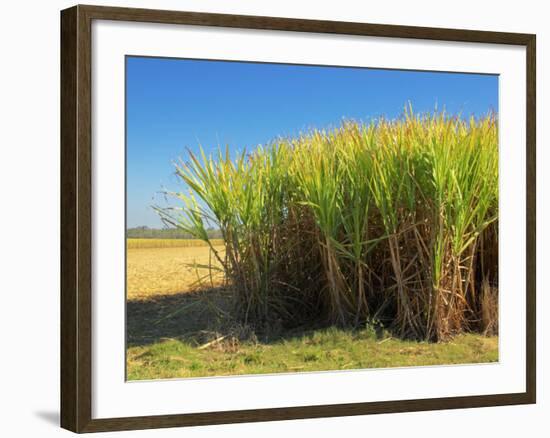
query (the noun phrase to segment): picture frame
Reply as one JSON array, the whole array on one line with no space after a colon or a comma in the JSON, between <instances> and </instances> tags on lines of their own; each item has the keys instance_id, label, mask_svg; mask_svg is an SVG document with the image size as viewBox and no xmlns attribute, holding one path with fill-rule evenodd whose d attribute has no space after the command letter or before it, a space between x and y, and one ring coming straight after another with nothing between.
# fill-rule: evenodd
<instances>
[{"instance_id":1,"label":"picture frame","mask_svg":"<svg viewBox=\"0 0 550 438\"><path fill-rule=\"evenodd\" d=\"M61 427L78 433L297 419L527 404L536 403L536 152L536 35L527 34L297 19L77 5L61 12ZM521 323L525 336L521 341L524 346L524 390L519 392L488 393L484 394L370 401L357 401L303 405L220 410L199 409L195 412L105 417L94 417L94 347L98 341L94 335L94 314L97 310L94 300L94 234L94 180L98 171L93 153L94 119L93 73L94 69L93 24L101 21L147 25L191 26L198 28L297 33L301 35L323 35L327 37L350 36L358 38L381 38L391 45L393 41L404 40L449 43L485 44L495 47L515 46L525 51L525 88L522 92L525 108L525 192L525 246L523 256L525 260L524 313Z\"/></svg>"}]
</instances>

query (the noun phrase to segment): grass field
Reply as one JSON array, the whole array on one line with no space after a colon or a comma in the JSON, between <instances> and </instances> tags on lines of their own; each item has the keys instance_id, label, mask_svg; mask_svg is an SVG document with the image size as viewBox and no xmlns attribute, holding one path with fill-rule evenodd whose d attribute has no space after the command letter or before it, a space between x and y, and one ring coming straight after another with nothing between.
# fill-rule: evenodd
<instances>
[{"instance_id":1,"label":"grass field","mask_svg":"<svg viewBox=\"0 0 550 438\"><path fill-rule=\"evenodd\" d=\"M158 239L142 239L150 241L157 240L155 247L152 243L129 241L127 256L127 332L128 336L127 367L129 380L289 372L367 368L493 362L498 360L498 338L472 334L461 335L446 343L431 343L397 340L385 331L368 327L352 330L337 329L332 327L304 327L290 331L275 331L268 337L257 337L247 331L246 327L229 326L223 322L231 302L230 291L223 287L222 274L217 274L212 281L205 279L197 281L209 273L208 269L200 266L210 264L209 248L195 241L177 242L163 242ZM220 245L217 250L224 251Z\"/></svg>"},{"instance_id":2,"label":"grass field","mask_svg":"<svg viewBox=\"0 0 550 438\"><path fill-rule=\"evenodd\" d=\"M187 342L174 339L170 339L147 346L130 348L128 352L128 380L256 374L371 368L494 362L498 360L497 345L498 341L496 337L488 338L471 334L459 335L452 342L435 344L384 338L380 339L369 329L351 332L333 328L309 332L289 339L282 339L272 343L246 343L235 346L230 344L214 346L208 349L201 350Z\"/></svg>"}]
</instances>

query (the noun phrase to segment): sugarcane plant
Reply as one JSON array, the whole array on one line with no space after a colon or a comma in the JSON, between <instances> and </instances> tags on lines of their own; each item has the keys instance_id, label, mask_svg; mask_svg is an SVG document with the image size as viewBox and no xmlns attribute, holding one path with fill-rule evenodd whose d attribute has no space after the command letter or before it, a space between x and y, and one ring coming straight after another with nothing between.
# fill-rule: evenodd
<instances>
[{"instance_id":1,"label":"sugarcane plant","mask_svg":"<svg viewBox=\"0 0 550 438\"><path fill-rule=\"evenodd\" d=\"M293 139L277 139L268 144L234 156L228 148L207 155L202 148L175 163L175 171L186 189L170 194L175 201L171 207L154 207L164 222L204 241L221 267L234 299L236 315L249 325L265 326L277 321L290 325L316 320L343 326L357 326L373 319L380 320L401 337L437 341L467 330L487 330L488 325L495 327L494 311L498 278L498 119L493 113L481 118L466 118L440 113L415 114L409 106L400 118L393 120L378 119L367 123L348 121L332 130L314 130ZM220 251L207 230L213 227L221 232L224 250Z\"/></svg>"}]
</instances>

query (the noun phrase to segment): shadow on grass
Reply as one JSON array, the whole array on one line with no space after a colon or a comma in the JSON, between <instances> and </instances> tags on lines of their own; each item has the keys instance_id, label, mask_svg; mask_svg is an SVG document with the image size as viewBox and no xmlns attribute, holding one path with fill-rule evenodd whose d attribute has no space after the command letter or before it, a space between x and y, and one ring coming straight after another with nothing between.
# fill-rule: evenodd
<instances>
[{"instance_id":1,"label":"shadow on grass","mask_svg":"<svg viewBox=\"0 0 550 438\"><path fill-rule=\"evenodd\" d=\"M294 327L285 327L274 325L268 332L255 330L241 325L232 315L232 292L228 288L218 287L189 292L161 295L145 300L129 300L126 305L127 341L127 347L143 346L171 339L183 340L193 345L200 345L221 336L234 337L242 339L252 339L256 342L270 344L286 339L307 336L317 331L331 326L318 321L309 321ZM373 335L378 338L383 338L385 334L383 328L376 328Z\"/></svg>"},{"instance_id":2,"label":"shadow on grass","mask_svg":"<svg viewBox=\"0 0 550 438\"><path fill-rule=\"evenodd\" d=\"M140 346L158 342L167 339L200 339L202 332L214 332L219 331L230 309L230 291L220 287L188 292L160 295L144 300L128 300L126 304L126 315L127 347Z\"/></svg>"}]
</instances>

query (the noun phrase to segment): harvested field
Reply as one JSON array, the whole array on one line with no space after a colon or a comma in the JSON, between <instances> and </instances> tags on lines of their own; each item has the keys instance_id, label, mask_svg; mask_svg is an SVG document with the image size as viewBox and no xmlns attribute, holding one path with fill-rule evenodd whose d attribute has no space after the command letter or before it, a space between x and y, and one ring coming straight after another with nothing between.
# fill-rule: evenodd
<instances>
[{"instance_id":1,"label":"harvested field","mask_svg":"<svg viewBox=\"0 0 550 438\"><path fill-rule=\"evenodd\" d=\"M217 265L209 247L203 245L196 246L199 241L193 240L194 246L171 246L170 239L165 245L154 247L139 247L132 239L129 243L127 254L127 300L147 299L155 296L195 290L202 287L212 286L209 277L210 270L206 267L212 262L213 281L219 284L223 278L223 274L215 270ZM217 246L216 250L223 253L223 246ZM139 239L143 240L162 240L160 239Z\"/></svg>"}]
</instances>

